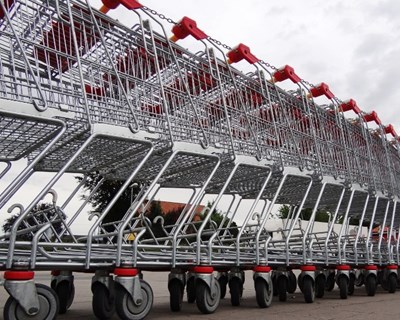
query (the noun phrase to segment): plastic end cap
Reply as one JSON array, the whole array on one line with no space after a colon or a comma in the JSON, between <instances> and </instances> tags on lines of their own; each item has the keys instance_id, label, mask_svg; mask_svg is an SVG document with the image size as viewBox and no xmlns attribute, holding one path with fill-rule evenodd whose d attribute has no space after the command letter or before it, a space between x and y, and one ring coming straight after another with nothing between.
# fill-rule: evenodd
<instances>
[{"instance_id":1,"label":"plastic end cap","mask_svg":"<svg viewBox=\"0 0 400 320\"><path fill-rule=\"evenodd\" d=\"M281 82L285 80L290 79L293 83L297 83L301 81L301 78L295 73L294 68L288 65L285 65L285 66L277 70L273 75L273 82Z\"/></svg>"},{"instance_id":2,"label":"plastic end cap","mask_svg":"<svg viewBox=\"0 0 400 320\"><path fill-rule=\"evenodd\" d=\"M245 60L251 64L253 64L259 61L259 59L251 53L251 51L249 47L241 43L239 45L235 47L227 53L228 61L231 61L228 63L235 63L239 62L244 59Z\"/></svg>"},{"instance_id":3,"label":"plastic end cap","mask_svg":"<svg viewBox=\"0 0 400 320\"><path fill-rule=\"evenodd\" d=\"M175 41L183 39L190 35L194 37L197 40L202 40L207 38L208 36L201 30L197 27L197 25L196 21L185 16L172 28L172 32L174 36L177 40Z\"/></svg>"},{"instance_id":4,"label":"plastic end cap","mask_svg":"<svg viewBox=\"0 0 400 320\"><path fill-rule=\"evenodd\" d=\"M310 89L310 95L313 97L318 97L324 95L329 99L333 99L334 98L334 94L330 91L329 86L325 83L321 82L323 83L321 83Z\"/></svg>"}]
</instances>

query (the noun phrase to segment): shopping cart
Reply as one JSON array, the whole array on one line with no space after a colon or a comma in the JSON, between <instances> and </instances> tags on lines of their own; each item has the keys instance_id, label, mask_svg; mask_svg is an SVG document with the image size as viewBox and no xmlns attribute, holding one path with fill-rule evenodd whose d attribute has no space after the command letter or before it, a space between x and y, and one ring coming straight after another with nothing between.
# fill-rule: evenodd
<instances>
[{"instance_id":1,"label":"shopping cart","mask_svg":"<svg viewBox=\"0 0 400 320\"><path fill-rule=\"evenodd\" d=\"M58 312L65 313L72 303L74 294L73 272L92 272L93 311L98 318L109 318L116 311L122 319L141 319L147 316L153 305L153 290L142 277L141 270L168 272L171 310L180 311L185 286L190 302L195 302L202 313L214 313L229 284L232 305L240 305L245 270L253 270L256 300L260 307L270 307L275 290L282 302L295 290L297 281L306 301L311 302L338 283L341 299L352 293L355 284L365 282L368 295L374 295L377 281L394 293L399 261L399 246L397 208L399 165L398 137L392 126L383 126L376 113L364 114L353 100L343 102L336 97L325 83L314 86L301 79L289 65L278 69L259 59L243 43L232 49L221 44L198 28L196 22L186 17L172 26L173 38L169 38L158 14L135 1L120 1L136 18L136 24L130 29L104 14L119 5L119 1L107 1L99 12L87 2L64 0L35 1L9 0L0 3L0 160L6 164L0 176L5 176L15 160L28 159L28 163L0 194L0 207L19 214L10 230L0 237L0 263L10 297L4 308L5 318L13 318L17 314L54 318ZM150 219L146 213L159 191L167 188L191 190L191 195L175 221L167 224L163 215ZM98 190L106 181L122 181L102 211L89 217L86 233L77 237L72 228ZM52 177L25 207L14 201L16 194L36 172L53 172ZM109 221L111 208L134 183L141 189L119 220ZM62 178L71 173L83 175L80 183L61 205L56 189ZM270 220L278 204L289 204L291 213L284 228L269 231ZM99 176L95 186L75 212L68 209L93 173ZM331 217L325 231L314 230L317 210L330 209ZM51 288L34 284L34 270L52 270ZM205 46L195 54L176 43L191 35ZM222 200L229 198L229 208L218 224L211 218ZM197 209L210 194L216 199L198 222ZM304 228L298 224L302 208L312 208L311 217ZM233 66L242 59L254 66L254 71L245 74ZM295 89L287 91L278 87L277 82L291 80ZM359 218L357 233L350 233L351 218ZM377 238L371 231L377 223L390 234L381 231ZM362 225L369 221L368 236L362 237ZM321 95L329 101L325 106L315 102ZM349 120L344 114L353 110L357 119ZM49 196L52 204L43 207L42 201ZM341 230L335 230L335 223L341 217ZM248 208L241 206L242 199L251 202ZM301 269L300 276L296 280L293 269ZM389 133L396 139L389 142ZM243 222L234 226L234 219Z\"/></svg>"}]
</instances>

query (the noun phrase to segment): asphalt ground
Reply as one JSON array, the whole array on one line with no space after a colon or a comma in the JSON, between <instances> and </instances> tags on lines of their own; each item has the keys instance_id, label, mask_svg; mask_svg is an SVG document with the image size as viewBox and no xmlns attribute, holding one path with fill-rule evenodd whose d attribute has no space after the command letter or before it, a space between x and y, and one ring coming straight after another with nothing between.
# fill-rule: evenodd
<instances>
[{"instance_id":1,"label":"asphalt ground","mask_svg":"<svg viewBox=\"0 0 400 320\"><path fill-rule=\"evenodd\" d=\"M250 273L246 275L246 281L240 307L231 307L228 291L226 298L222 300L219 307L215 313L208 315L201 314L195 304L188 304L185 297L181 312L171 312L169 306L169 293L167 287L168 273L152 272L144 272L144 278L151 286L154 293L154 303L151 311L146 319L200 319L204 320L213 319L224 319L235 320L252 319L285 320L317 319L328 320L343 320L348 319L361 320L400 319L400 292L391 294L378 287L376 295L372 297L367 296L364 287L356 288L353 296L345 300L340 299L337 287L331 292L327 292L322 299L316 299L314 303L310 304L305 303L303 295L297 290L294 294L289 294L286 302L280 302L276 296L271 306L265 309L260 309L257 305L255 298L254 285ZM95 319L91 306L92 294L90 290L91 280L91 274L80 274L76 273L74 282L76 290L74 302L66 314L57 316L59 320ZM50 284L50 277L47 273L37 272L35 279L38 283ZM0 317L2 318L4 304L9 295L4 289L0 289ZM120 319L115 315L112 319Z\"/></svg>"}]
</instances>

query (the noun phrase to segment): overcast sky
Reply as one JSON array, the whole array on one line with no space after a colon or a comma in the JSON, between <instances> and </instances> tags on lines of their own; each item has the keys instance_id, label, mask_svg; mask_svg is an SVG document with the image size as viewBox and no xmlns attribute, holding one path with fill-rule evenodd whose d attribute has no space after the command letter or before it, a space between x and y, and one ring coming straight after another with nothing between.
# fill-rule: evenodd
<instances>
[{"instance_id":1,"label":"overcast sky","mask_svg":"<svg viewBox=\"0 0 400 320\"><path fill-rule=\"evenodd\" d=\"M288 64L294 67L299 76L313 83L326 82L337 97L343 100L354 98L365 112L376 110L384 124L392 123L400 134L400 123L398 116L400 109L400 23L400 1L390 0L375 1L369 0L354 0L350 1L334 0L327 1L315 0L282 0L278 1L250 0L245 1L227 0L170 0L166 1L154 0L142 0L142 4L177 21L185 15L195 20L198 26L210 36L230 46L234 46L241 42L249 46L257 57L278 67ZM121 6L112 12L112 16L129 25L134 21L133 15ZM190 41L184 40L179 43L190 48ZM96 1L90 2L94 5L100 2Z\"/></svg>"}]
</instances>

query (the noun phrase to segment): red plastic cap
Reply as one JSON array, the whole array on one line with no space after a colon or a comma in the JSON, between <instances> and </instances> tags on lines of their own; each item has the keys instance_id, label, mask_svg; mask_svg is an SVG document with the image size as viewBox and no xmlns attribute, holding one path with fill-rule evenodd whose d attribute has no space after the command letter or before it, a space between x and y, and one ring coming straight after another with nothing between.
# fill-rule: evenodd
<instances>
[{"instance_id":1,"label":"red plastic cap","mask_svg":"<svg viewBox=\"0 0 400 320\"><path fill-rule=\"evenodd\" d=\"M316 271L316 266L312 265L302 265L301 267L300 265L300 270L303 271Z\"/></svg>"},{"instance_id":2,"label":"red plastic cap","mask_svg":"<svg viewBox=\"0 0 400 320\"><path fill-rule=\"evenodd\" d=\"M26 280L30 280L34 278L34 272L32 271L5 271L4 274L4 279L9 280L18 280L22 281Z\"/></svg>"},{"instance_id":3,"label":"red plastic cap","mask_svg":"<svg viewBox=\"0 0 400 320\"><path fill-rule=\"evenodd\" d=\"M379 268L375 265L367 265L363 268L366 270L376 270Z\"/></svg>"},{"instance_id":4,"label":"red plastic cap","mask_svg":"<svg viewBox=\"0 0 400 320\"><path fill-rule=\"evenodd\" d=\"M397 135L397 134L392 124L390 124L384 128L384 130L386 134L390 134L394 137L398 136Z\"/></svg>"},{"instance_id":5,"label":"red plastic cap","mask_svg":"<svg viewBox=\"0 0 400 320\"><path fill-rule=\"evenodd\" d=\"M203 31L198 28L196 22L193 20L185 16L182 20L177 23L172 29L172 31L174 35L173 41L186 38L188 35L192 35L195 39L200 40L205 39L208 37Z\"/></svg>"},{"instance_id":6,"label":"red plastic cap","mask_svg":"<svg viewBox=\"0 0 400 320\"><path fill-rule=\"evenodd\" d=\"M144 6L137 1L135 0L119 0L121 4L125 6L127 9L132 10L139 9L143 7Z\"/></svg>"},{"instance_id":7,"label":"red plastic cap","mask_svg":"<svg viewBox=\"0 0 400 320\"><path fill-rule=\"evenodd\" d=\"M267 273L271 271L271 267L267 266L255 266L253 269L254 272Z\"/></svg>"},{"instance_id":8,"label":"red plastic cap","mask_svg":"<svg viewBox=\"0 0 400 320\"><path fill-rule=\"evenodd\" d=\"M193 269L193 271L194 273L209 274L213 273L214 270L213 267L207 266L195 266Z\"/></svg>"},{"instance_id":9,"label":"red plastic cap","mask_svg":"<svg viewBox=\"0 0 400 320\"><path fill-rule=\"evenodd\" d=\"M318 97L324 95L329 99L335 98L334 97L334 95L330 90L328 85L324 83L321 83L316 86L310 89L310 94L311 92L312 97Z\"/></svg>"},{"instance_id":10,"label":"red plastic cap","mask_svg":"<svg viewBox=\"0 0 400 320\"><path fill-rule=\"evenodd\" d=\"M396 265L388 265L386 268L389 270L397 270L398 268L398 266Z\"/></svg>"},{"instance_id":11,"label":"red plastic cap","mask_svg":"<svg viewBox=\"0 0 400 320\"><path fill-rule=\"evenodd\" d=\"M372 112L363 116L363 118L366 122L370 122L374 121L376 124L381 125L381 121L376 112L374 111L372 111Z\"/></svg>"},{"instance_id":12,"label":"red plastic cap","mask_svg":"<svg viewBox=\"0 0 400 320\"><path fill-rule=\"evenodd\" d=\"M254 64L260 60L252 54L249 47L241 43L226 54L229 60L228 62L231 63L236 63L244 59L250 63L250 64Z\"/></svg>"},{"instance_id":13,"label":"red plastic cap","mask_svg":"<svg viewBox=\"0 0 400 320\"><path fill-rule=\"evenodd\" d=\"M102 0L103 5L107 8L109 9L113 9L117 8L120 4L124 5L127 9L132 10L138 9L143 7L144 6L137 1L135 0Z\"/></svg>"},{"instance_id":14,"label":"red plastic cap","mask_svg":"<svg viewBox=\"0 0 400 320\"><path fill-rule=\"evenodd\" d=\"M138 269L132 268L115 268L114 270L114 274L117 276L124 276L133 277L139 274L139 273Z\"/></svg>"},{"instance_id":15,"label":"red plastic cap","mask_svg":"<svg viewBox=\"0 0 400 320\"><path fill-rule=\"evenodd\" d=\"M346 271L351 269L352 268L348 265L337 265L336 268L338 270Z\"/></svg>"},{"instance_id":16,"label":"red plastic cap","mask_svg":"<svg viewBox=\"0 0 400 320\"><path fill-rule=\"evenodd\" d=\"M361 112L361 111L357 104L355 100L351 99L348 99L350 100L344 102L339 106L339 110L343 112L346 112L351 110L355 112L356 114L360 114Z\"/></svg>"},{"instance_id":17,"label":"red plastic cap","mask_svg":"<svg viewBox=\"0 0 400 320\"><path fill-rule=\"evenodd\" d=\"M294 83L297 83L301 81L301 78L297 75L292 67L288 65L285 66L277 70L273 75L273 81L276 82L280 82L289 79Z\"/></svg>"}]
</instances>

